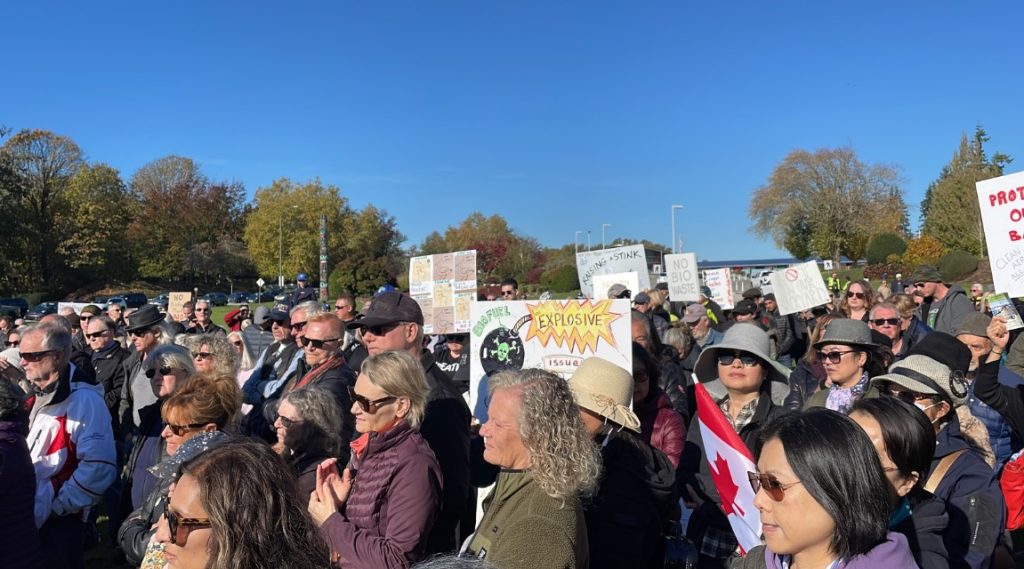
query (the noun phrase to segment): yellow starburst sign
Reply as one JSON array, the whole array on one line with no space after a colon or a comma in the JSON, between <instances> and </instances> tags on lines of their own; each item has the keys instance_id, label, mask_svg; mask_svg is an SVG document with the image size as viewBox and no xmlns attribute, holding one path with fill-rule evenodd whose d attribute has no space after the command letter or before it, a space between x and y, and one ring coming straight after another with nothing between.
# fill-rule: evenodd
<instances>
[{"instance_id":1,"label":"yellow starburst sign","mask_svg":"<svg viewBox=\"0 0 1024 569\"><path fill-rule=\"evenodd\" d=\"M591 301L567 300L569 301L547 301L527 305L531 316L530 324L526 336L527 341L537 338L545 348L553 340L558 347L564 346L572 352L583 352L586 347L591 352L596 351L599 340L603 340L613 347L617 347L610 325L623 315L611 312L612 300L603 300L592 303Z\"/></svg>"}]
</instances>

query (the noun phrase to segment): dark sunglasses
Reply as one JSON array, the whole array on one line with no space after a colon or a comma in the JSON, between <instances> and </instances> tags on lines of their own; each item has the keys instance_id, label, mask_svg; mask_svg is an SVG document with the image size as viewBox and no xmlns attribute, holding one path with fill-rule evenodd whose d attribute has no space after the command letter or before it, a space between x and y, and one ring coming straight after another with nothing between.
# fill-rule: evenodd
<instances>
[{"instance_id":1,"label":"dark sunglasses","mask_svg":"<svg viewBox=\"0 0 1024 569\"><path fill-rule=\"evenodd\" d=\"M196 308L195 307L194 312L208 312L211 310L208 308Z\"/></svg>"},{"instance_id":2,"label":"dark sunglasses","mask_svg":"<svg viewBox=\"0 0 1024 569\"><path fill-rule=\"evenodd\" d=\"M389 333L403 323L399 322L395 323L377 326L367 326L364 330L369 333L375 336L384 336Z\"/></svg>"},{"instance_id":3,"label":"dark sunglasses","mask_svg":"<svg viewBox=\"0 0 1024 569\"><path fill-rule=\"evenodd\" d=\"M854 352L854 350L842 351L835 350L837 351L826 352L820 351L816 353L818 360L826 360L833 364L837 364L840 363L843 355L849 354Z\"/></svg>"},{"instance_id":4,"label":"dark sunglasses","mask_svg":"<svg viewBox=\"0 0 1024 569\"><path fill-rule=\"evenodd\" d=\"M80 316L79 318L81 323L87 321L93 317L93 316L87 313L85 313L81 315Z\"/></svg>"},{"instance_id":5,"label":"dark sunglasses","mask_svg":"<svg viewBox=\"0 0 1024 569\"><path fill-rule=\"evenodd\" d=\"M110 331L108 330L101 330L101 331L90 333L85 334L85 337L90 339L99 338L105 335Z\"/></svg>"},{"instance_id":6,"label":"dark sunglasses","mask_svg":"<svg viewBox=\"0 0 1024 569\"><path fill-rule=\"evenodd\" d=\"M937 395L929 394L924 394L902 389L897 386L890 384L881 390L883 394L887 395L911 404L921 400L934 399Z\"/></svg>"},{"instance_id":7,"label":"dark sunglasses","mask_svg":"<svg viewBox=\"0 0 1024 569\"><path fill-rule=\"evenodd\" d=\"M210 358L212 358L214 354L210 352L192 352L192 357L197 360L204 360Z\"/></svg>"},{"instance_id":8,"label":"dark sunglasses","mask_svg":"<svg viewBox=\"0 0 1024 569\"><path fill-rule=\"evenodd\" d=\"M44 350L46 351L30 352L21 352L20 354L21 358L27 362L31 363L35 363L40 361L45 356L54 352L54 350Z\"/></svg>"},{"instance_id":9,"label":"dark sunglasses","mask_svg":"<svg viewBox=\"0 0 1024 569\"><path fill-rule=\"evenodd\" d=\"M168 423L166 425L171 431L175 436L182 436L188 432L205 427L208 423L202 423L183 425L176 425Z\"/></svg>"},{"instance_id":10,"label":"dark sunglasses","mask_svg":"<svg viewBox=\"0 0 1024 569\"><path fill-rule=\"evenodd\" d=\"M306 336L305 340L306 346L316 349L323 349L325 344L338 341L339 338L313 339Z\"/></svg>"},{"instance_id":11,"label":"dark sunglasses","mask_svg":"<svg viewBox=\"0 0 1024 569\"><path fill-rule=\"evenodd\" d=\"M453 335L446 335L445 337L447 342L461 343L465 343L466 339L466 336L461 334L455 334Z\"/></svg>"},{"instance_id":12,"label":"dark sunglasses","mask_svg":"<svg viewBox=\"0 0 1024 569\"><path fill-rule=\"evenodd\" d=\"M782 483L772 476L767 474L759 474L752 472L748 472L748 479L755 494L762 489L766 492L773 501L780 502L783 500L785 491L793 486L801 483L801 481L797 481L787 484Z\"/></svg>"},{"instance_id":13,"label":"dark sunglasses","mask_svg":"<svg viewBox=\"0 0 1024 569\"><path fill-rule=\"evenodd\" d=\"M304 321L302 322L297 322L291 323L290 327L295 331L299 332L306 326L307 322L308 321Z\"/></svg>"},{"instance_id":14,"label":"dark sunglasses","mask_svg":"<svg viewBox=\"0 0 1024 569\"><path fill-rule=\"evenodd\" d=\"M167 521L172 544L179 547L184 547L191 532L195 530L211 528L211 524L209 518L185 518L170 510L169 501L164 504L164 516Z\"/></svg>"},{"instance_id":15,"label":"dark sunglasses","mask_svg":"<svg viewBox=\"0 0 1024 569\"><path fill-rule=\"evenodd\" d=\"M9 347L14 347L19 345L20 343L21 342L17 340L15 341L7 341L6 344Z\"/></svg>"},{"instance_id":16,"label":"dark sunglasses","mask_svg":"<svg viewBox=\"0 0 1024 569\"><path fill-rule=\"evenodd\" d=\"M367 398L354 392L353 387L348 387L348 392L352 400L359 405L363 412L371 414L375 414L380 407L395 400L397 398L393 396L384 397L376 400L370 400Z\"/></svg>"},{"instance_id":17,"label":"dark sunglasses","mask_svg":"<svg viewBox=\"0 0 1024 569\"><path fill-rule=\"evenodd\" d=\"M243 342L239 341L232 341L231 344L237 347L243 347Z\"/></svg>"},{"instance_id":18,"label":"dark sunglasses","mask_svg":"<svg viewBox=\"0 0 1024 569\"><path fill-rule=\"evenodd\" d=\"M513 291L501 291L502 296L514 296L515 292Z\"/></svg>"},{"instance_id":19,"label":"dark sunglasses","mask_svg":"<svg viewBox=\"0 0 1024 569\"><path fill-rule=\"evenodd\" d=\"M847 298L852 298L865 299L866 297L865 293L861 292L848 291L846 294Z\"/></svg>"},{"instance_id":20,"label":"dark sunglasses","mask_svg":"<svg viewBox=\"0 0 1024 569\"><path fill-rule=\"evenodd\" d=\"M884 325L895 326L900 323L900 318L886 318L884 319L880 318L871 320L871 321L876 327L880 327Z\"/></svg>"},{"instance_id":21,"label":"dark sunglasses","mask_svg":"<svg viewBox=\"0 0 1024 569\"><path fill-rule=\"evenodd\" d=\"M140 328L142 329L132 330L128 331L129 336L136 337L141 337L150 332L152 330L149 328Z\"/></svg>"},{"instance_id":22,"label":"dark sunglasses","mask_svg":"<svg viewBox=\"0 0 1024 569\"><path fill-rule=\"evenodd\" d=\"M153 379L158 372L162 376L170 375L173 370L171 367L161 367L158 369L147 369L145 372L146 378Z\"/></svg>"},{"instance_id":23,"label":"dark sunglasses","mask_svg":"<svg viewBox=\"0 0 1024 569\"><path fill-rule=\"evenodd\" d=\"M760 364L760 359L751 354L743 352L736 352L734 353L721 353L717 356L717 360L720 365L727 366L731 366L737 358L738 358L745 367L752 367Z\"/></svg>"},{"instance_id":24,"label":"dark sunglasses","mask_svg":"<svg viewBox=\"0 0 1024 569\"><path fill-rule=\"evenodd\" d=\"M283 426L286 428L291 428L298 424L302 422L301 420L296 420L285 417L279 415L278 418Z\"/></svg>"},{"instance_id":25,"label":"dark sunglasses","mask_svg":"<svg viewBox=\"0 0 1024 569\"><path fill-rule=\"evenodd\" d=\"M338 310L342 310L350 307L346 305L335 305L335 309Z\"/></svg>"}]
</instances>

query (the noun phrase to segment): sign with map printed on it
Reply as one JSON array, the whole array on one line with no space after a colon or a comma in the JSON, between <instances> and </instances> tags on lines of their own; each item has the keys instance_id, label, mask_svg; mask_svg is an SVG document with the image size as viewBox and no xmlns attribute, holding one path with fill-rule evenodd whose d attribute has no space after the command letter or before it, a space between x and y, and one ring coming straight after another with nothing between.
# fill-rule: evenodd
<instances>
[{"instance_id":1,"label":"sign with map printed on it","mask_svg":"<svg viewBox=\"0 0 1024 569\"><path fill-rule=\"evenodd\" d=\"M425 334L447 334L468 332L470 327L470 305L475 299L477 292L476 250L454 252L415 257L410 259L409 283L411 296L418 302L423 313Z\"/></svg>"}]
</instances>

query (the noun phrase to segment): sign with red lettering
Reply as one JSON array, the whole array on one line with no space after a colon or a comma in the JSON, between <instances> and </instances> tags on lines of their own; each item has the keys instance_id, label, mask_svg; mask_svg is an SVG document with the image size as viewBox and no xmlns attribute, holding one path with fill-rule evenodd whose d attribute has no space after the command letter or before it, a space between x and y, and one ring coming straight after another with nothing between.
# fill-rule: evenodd
<instances>
[{"instance_id":1,"label":"sign with red lettering","mask_svg":"<svg viewBox=\"0 0 1024 569\"><path fill-rule=\"evenodd\" d=\"M996 178L977 182L976 185L995 291L1008 294L1011 298L1024 296L1024 171Z\"/></svg>"}]
</instances>

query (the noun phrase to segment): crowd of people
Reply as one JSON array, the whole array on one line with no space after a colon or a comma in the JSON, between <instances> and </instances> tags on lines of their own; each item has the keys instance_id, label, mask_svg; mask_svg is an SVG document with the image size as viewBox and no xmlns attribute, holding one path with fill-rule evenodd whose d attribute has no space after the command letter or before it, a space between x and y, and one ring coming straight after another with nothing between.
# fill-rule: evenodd
<instances>
[{"instance_id":1,"label":"crowd of people","mask_svg":"<svg viewBox=\"0 0 1024 569\"><path fill-rule=\"evenodd\" d=\"M468 334L424 335L423 311L412 296L384 289L360 308L351 294L320 305L305 282L282 306L233 309L218 327L209 302L189 302L177 315L150 304L125 315L120 306L89 306L28 324L0 319L0 523L0 567L82 568L86 549L105 539L129 565L147 568L489 568L507 569L664 568L1012 568L1013 546L1006 521L1024 506L1003 494L999 475L1024 445L1024 344L1002 316L991 316L980 285L969 294L928 267L919 267L908 281L828 280L830 303L798 314L781 314L774 295L752 288L730 309L724 311L704 288L699 303L674 302L661 286L635 294L618 284L607 295L631 301L632 370L597 357L584 358L570 379L539 369L499 372L487 378L484 409L471 413ZM753 455L756 468L731 481L699 425L695 377L715 402L707 412L720 413ZM745 552L730 523L738 483L750 485L762 525L761 544ZM480 301L521 299L518 283L510 279ZM100 513L108 531L98 535Z\"/></svg>"}]
</instances>

